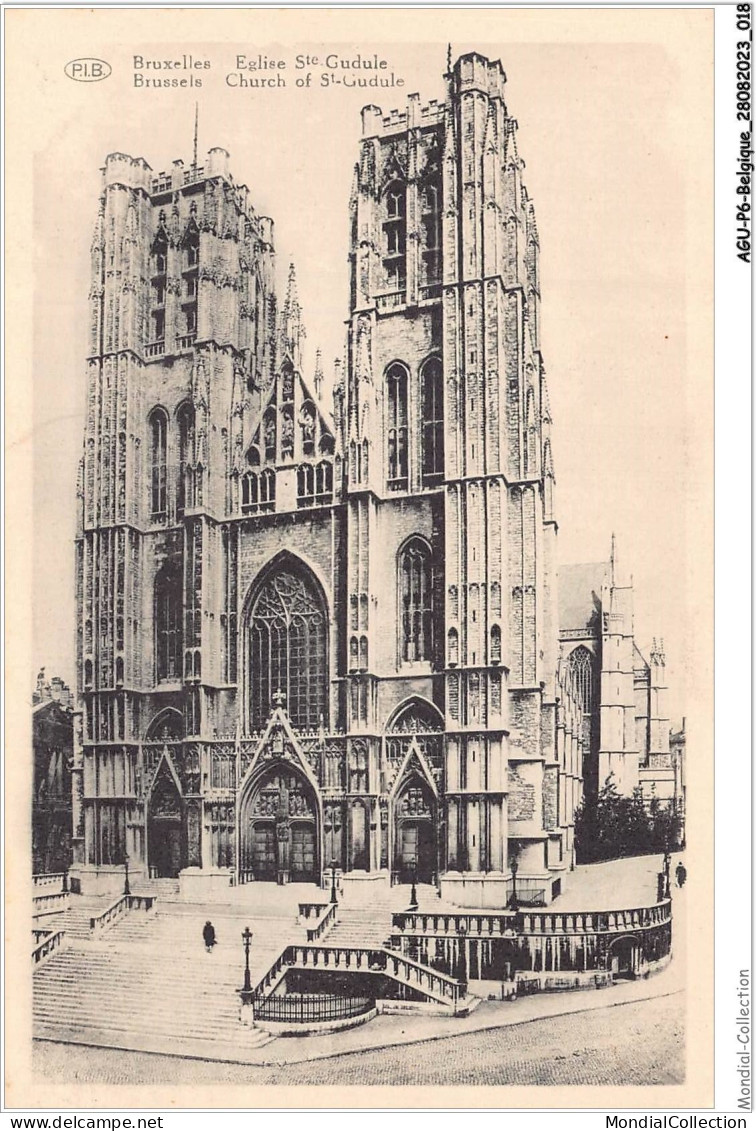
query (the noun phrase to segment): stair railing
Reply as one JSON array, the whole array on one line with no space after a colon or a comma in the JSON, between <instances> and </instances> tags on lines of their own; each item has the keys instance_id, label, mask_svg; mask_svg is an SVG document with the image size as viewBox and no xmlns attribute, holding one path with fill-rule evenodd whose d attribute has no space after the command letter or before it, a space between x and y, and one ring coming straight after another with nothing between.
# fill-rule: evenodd
<instances>
[{"instance_id":1,"label":"stair railing","mask_svg":"<svg viewBox=\"0 0 756 1131\"><path fill-rule=\"evenodd\" d=\"M92 934L98 934L111 926L125 915L134 910L143 910L148 913L153 907L156 897L151 895L129 894L120 896L116 901L97 915L90 917L90 930Z\"/></svg>"}]
</instances>

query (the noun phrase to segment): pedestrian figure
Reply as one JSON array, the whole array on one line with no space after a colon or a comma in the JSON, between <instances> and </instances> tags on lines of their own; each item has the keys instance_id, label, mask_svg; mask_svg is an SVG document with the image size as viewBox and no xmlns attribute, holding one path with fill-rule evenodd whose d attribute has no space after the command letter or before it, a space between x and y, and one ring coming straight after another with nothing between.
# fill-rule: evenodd
<instances>
[{"instance_id":1,"label":"pedestrian figure","mask_svg":"<svg viewBox=\"0 0 756 1131\"><path fill-rule=\"evenodd\" d=\"M687 877L687 871L682 861L679 861L675 871L677 886L682 889Z\"/></svg>"},{"instance_id":2,"label":"pedestrian figure","mask_svg":"<svg viewBox=\"0 0 756 1131\"><path fill-rule=\"evenodd\" d=\"M208 953L212 953L212 949L216 944L216 937L215 930L211 922L207 920L202 931L205 947Z\"/></svg>"}]
</instances>

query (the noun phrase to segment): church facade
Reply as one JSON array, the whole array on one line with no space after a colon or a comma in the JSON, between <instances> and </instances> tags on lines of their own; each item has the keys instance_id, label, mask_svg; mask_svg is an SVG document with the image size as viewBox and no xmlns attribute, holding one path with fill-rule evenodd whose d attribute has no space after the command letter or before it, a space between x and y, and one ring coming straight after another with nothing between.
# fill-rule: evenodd
<instances>
[{"instance_id":1,"label":"church facade","mask_svg":"<svg viewBox=\"0 0 756 1131\"><path fill-rule=\"evenodd\" d=\"M445 100L424 105L412 94L401 112L364 108L349 207L351 231L347 353L327 382L319 360L305 373L302 324L293 269L283 303L275 295L273 222L257 214L222 149L156 176L142 158L108 156L93 241L88 391L77 540L78 672L83 726L74 761L74 873L83 890L116 890L127 859L130 871L206 888L229 883L323 881L332 869L365 898L392 882L436 883L445 899L469 906L503 907L516 880L520 898L548 902L560 891L573 860L572 817L582 795L584 717L559 651L552 426L540 340L539 240L500 64L469 53L449 69Z\"/></svg>"}]
</instances>

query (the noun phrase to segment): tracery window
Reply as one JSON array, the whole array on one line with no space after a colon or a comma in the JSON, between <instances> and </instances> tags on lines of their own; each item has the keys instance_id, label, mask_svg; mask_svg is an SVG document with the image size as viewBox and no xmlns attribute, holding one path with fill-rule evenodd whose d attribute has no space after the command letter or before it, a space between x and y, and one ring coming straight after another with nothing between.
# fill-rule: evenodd
<instances>
[{"instance_id":1,"label":"tracery window","mask_svg":"<svg viewBox=\"0 0 756 1131\"><path fill-rule=\"evenodd\" d=\"M405 663L431 659L432 635L432 590L433 584L431 554L429 545L420 538L413 538L401 549L399 557L399 576L401 611L401 635L400 646L401 658Z\"/></svg>"},{"instance_id":2,"label":"tracery window","mask_svg":"<svg viewBox=\"0 0 756 1131\"><path fill-rule=\"evenodd\" d=\"M303 508L331 503L333 495L333 471L332 464L328 461L323 460L316 465L304 464L297 469L297 508Z\"/></svg>"},{"instance_id":3,"label":"tracery window","mask_svg":"<svg viewBox=\"0 0 756 1131\"><path fill-rule=\"evenodd\" d=\"M268 513L275 510L275 472L269 468L264 470L259 475L251 470L244 473L241 479L241 508L243 513Z\"/></svg>"},{"instance_id":4,"label":"tracery window","mask_svg":"<svg viewBox=\"0 0 756 1131\"><path fill-rule=\"evenodd\" d=\"M592 709L593 658L589 650L581 645L570 654L568 661L569 680L573 695L584 713L589 713Z\"/></svg>"},{"instance_id":5,"label":"tracery window","mask_svg":"<svg viewBox=\"0 0 756 1131\"><path fill-rule=\"evenodd\" d=\"M150 480L151 484L151 514L154 519L165 518L167 507L167 434L168 423L166 413L161 409L154 409L150 417L151 446L150 450L151 464Z\"/></svg>"},{"instance_id":6,"label":"tracery window","mask_svg":"<svg viewBox=\"0 0 756 1131\"><path fill-rule=\"evenodd\" d=\"M444 474L444 418L443 395L443 373L441 361L437 358L430 358L423 367L421 375L422 395L422 439L423 443L422 462L423 482L432 482Z\"/></svg>"},{"instance_id":7,"label":"tracery window","mask_svg":"<svg viewBox=\"0 0 756 1131\"><path fill-rule=\"evenodd\" d=\"M307 571L284 565L266 580L254 602L249 623L250 719L252 729L262 729L270 713L273 696L280 690L286 697L286 709L295 727L306 729L317 727L323 719L327 724L328 706L327 620L325 608L314 579Z\"/></svg>"},{"instance_id":8,"label":"tracery window","mask_svg":"<svg viewBox=\"0 0 756 1131\"><path fill-rule=\"evenodd\" d=\"M407 394L408 376L406 368L397 362L389 367L386 377L387 409L387 443L388 483L389 489L397 490L406 488L408 475L407 426Z\"/></svg>"},{"instance_id":9,"label":"tracery window","mask_svg":"<svg viewBox=\"0 0 756 1131\"><path fill-rule=\"evenodd\" d=\"M155 580L154 603L156 682L180 680L183 645L182 620L183 612L181 570L177 567L166 565L159 572Z\"/></svg>"}]
</instances>

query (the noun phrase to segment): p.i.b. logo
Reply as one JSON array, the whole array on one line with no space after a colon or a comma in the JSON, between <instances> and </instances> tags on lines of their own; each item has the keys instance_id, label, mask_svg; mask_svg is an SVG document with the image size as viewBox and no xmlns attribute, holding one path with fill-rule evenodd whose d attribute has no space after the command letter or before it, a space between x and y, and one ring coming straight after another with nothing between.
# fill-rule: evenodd
<instances>
[{"instance_id":1,"label":"p.i.b. logo","mask_svg":"<svg viewBox=\"0 0 756 1131\"><path fill-rule=\"evenodd\" d=\"M105 80L112 72L112 66L106 61L95 58L78 58L68 62L64 68L65 74L72 80L82 82L95 82Z\"/></svg>"}]
</instances>

